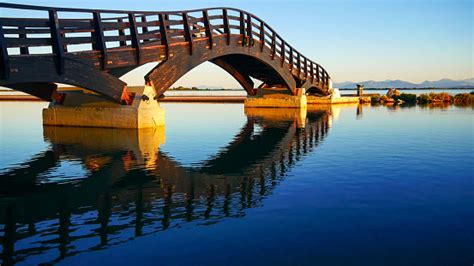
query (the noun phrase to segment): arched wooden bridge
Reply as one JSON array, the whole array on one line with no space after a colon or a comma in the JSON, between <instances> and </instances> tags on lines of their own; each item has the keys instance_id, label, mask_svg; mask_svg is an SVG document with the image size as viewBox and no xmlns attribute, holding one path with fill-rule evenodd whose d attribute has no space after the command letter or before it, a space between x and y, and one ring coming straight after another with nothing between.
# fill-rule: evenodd
<instances>
[{"instance_id":1,"label":"arched wooden bridge","mask_svg":"<svg viewBox=\"0 0 474 266\"><path fill-rule=\"evenodd\" d=\"M304 88L308 91L323 94L330 94L330 77L324 68L309 59L296 50L261 19L245 11L233 8L214 8L182 11L164 12L78 9L74 8L57 8L0 3L1 16L0 21L0 85L25 92L49 101L58 83L68 84L91 90L117 102L121 100L126 85L119 77L144 64L152 62L160 62L145 77L146 83L154 87L160 97L169 87L190 70L204 62L209 61L221 67L234 77L250 95L255 95L256 91L253 79L263 81L259 88L283 87L288 89L291 94L296 95L298 88ZM21 18L15 14L28 14ZM10 13L13 17L5 17Z\"/></svg>"}]
</instances>

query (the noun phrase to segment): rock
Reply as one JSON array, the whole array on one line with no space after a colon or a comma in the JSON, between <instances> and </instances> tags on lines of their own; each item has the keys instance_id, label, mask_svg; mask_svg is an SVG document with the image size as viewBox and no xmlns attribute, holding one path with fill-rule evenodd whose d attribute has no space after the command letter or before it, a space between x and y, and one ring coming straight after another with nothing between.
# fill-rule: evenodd
<instances>
[{"instance_id":1,"label":"rock","mask_svg":"<svg viewBox=\"0 0 474 266\"><path fill-rule=\"evenodd\" d=\"M389 90L386 94L387 97L392 98L395 96L400 96L401 94L401 92L399 90L395 89L389 89Z\"/></svg>"}]
</instances>

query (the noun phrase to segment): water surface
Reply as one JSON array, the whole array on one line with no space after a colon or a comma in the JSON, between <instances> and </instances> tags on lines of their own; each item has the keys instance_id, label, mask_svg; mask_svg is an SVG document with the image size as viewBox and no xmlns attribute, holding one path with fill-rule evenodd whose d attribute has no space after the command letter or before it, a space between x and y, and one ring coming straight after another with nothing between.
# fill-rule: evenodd
<instances>
[{"instance_id":1,"label":"water surface","mask_svg":"<svg viewBox=\"0 0 474 266\"><path fill-rule=\"evenodd\" d=\"M162 104L166 111L166 126L155 130L133 130L42 127L40 113L45 103L1 103L0 107L0 209L1 263L23 265L54 263L70 265L113 264L223 265L471 265L474 260L474 145L474 109L453 107L438 108L418 107L405 108L358 106L334 106L330 108L309 108L306 114L293 110L244 110L242 104Z\"/></svg>"}]
</instances>

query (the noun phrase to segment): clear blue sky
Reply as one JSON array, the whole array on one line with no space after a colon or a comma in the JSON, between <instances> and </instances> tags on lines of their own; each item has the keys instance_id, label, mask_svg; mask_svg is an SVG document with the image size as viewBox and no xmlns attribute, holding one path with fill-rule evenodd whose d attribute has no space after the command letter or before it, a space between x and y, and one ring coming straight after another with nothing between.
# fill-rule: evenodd
<instances>
[{"instance_id":1,"label":"clear blue sky","mask_svg":"<svg viewBox=\"0 0 474 266\"><path fill-rule=\"evenodd\" d=\"M22 0L4 2L69 7L139 10L176 10L217 6L227 6L241 8L251 12L264 19L284 38L304 54L324 66L336 82L350 81L399 79L416 82L446 78L461 79L474 77L474 42L473 17L474 1L446 0L365 0L361 1L337 0L287 1L241 0L237 1L179 0L155 0L151 1L139 0L128 1L110 0ZM176 85L206 85L230 87L238 87L237 83L224 72L208 62L189 73Z\"/></svg>"}]
</instances>

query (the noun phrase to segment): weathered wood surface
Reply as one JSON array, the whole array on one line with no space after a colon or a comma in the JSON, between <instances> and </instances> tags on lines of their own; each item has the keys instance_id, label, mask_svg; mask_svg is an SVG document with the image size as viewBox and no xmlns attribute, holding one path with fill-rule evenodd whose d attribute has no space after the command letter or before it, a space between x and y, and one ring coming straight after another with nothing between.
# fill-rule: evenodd
<instances>
[{"instance_id":1,"label":"weathered wood surface","mask_svg":"<svg viewBox=\"0 0 474 266\"><path fill-rule=\"evenodd\" d=\"M0 3L2 14L0 18L0 86L12 87L19 83L65 83L85 88L105 96L114 101L120 101L123 89L127 86L118 77L148 62L160 62L157 66L144 77L147 83L153 86L158 94L162 94L177 80L190 70L204 62L210 61L221 67L233 76L250 95L255 93L252 78L263 81L263 87L284 86L294 95L297 87L324 94L329 93L329 75L321 66L307 58L296 50L261 19L245 11L232 8L216 8L182 11L164 12L78 9L45 7ZM44 12L44 18L18 18L2 17L11 9L23 9ZM34 92L24 91L33 94L42 95L49 92ZM20 91L22 86L16 86ZM76 15L81 18L73 19Z\"/></svg>"}]
</instances>

